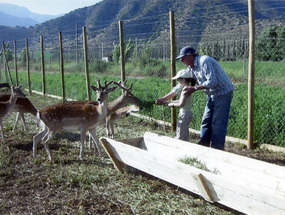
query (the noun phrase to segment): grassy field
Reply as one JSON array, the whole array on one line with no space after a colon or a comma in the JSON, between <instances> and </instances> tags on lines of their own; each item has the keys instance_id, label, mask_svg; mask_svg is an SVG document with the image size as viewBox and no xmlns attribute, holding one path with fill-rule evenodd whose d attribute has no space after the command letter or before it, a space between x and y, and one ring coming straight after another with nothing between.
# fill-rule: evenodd
<instances>
[{"instance_id":1,"label":"grassy field","mask_svg":"<svg viewBox=\"0 0 285 215\"><path fill-rule=\"evenodd\" d=\"M260 143L266 143L284 147L285 130L283 129L285 125L283 118L285 106L284 102L285 98L285 90L284 85L285 77L283 73L285 69L284 63L280 62L256 62L255 87L255 91L254 100L255 104L254 117L255 124L254 137L254 141ZM166 107L155 106L154 101L169 92L170 88L171 90L169 77L170 75L169 62L165 61L152 60L144 68L138 67L139 63L127 62L126 69L128 84L134 83L133 91L135 95L141 99L143 103L142 114L161 120L171 121L170 109ZM233 100L228 129L228 135L239 138L247 139L247 104L248 100L247 77L247 62L239 61L221 61L220 63L235 85L236 89ZM84 68L81 63L76 66L66 63L65 67L67 71L64 78L66 97L77 100L83 100L87 99L86 84L84 73ZM99 62L90 62L90 83L95 84L95 79L120 81L119 66L113 63ZM193 106L194 118L189 127L199 130L205 103L205 94L199 92L195 93ZM61 83L61 77L58 71L54 72L46 72L46 92L50 94L62 96ZM37 67L37 72L31 71L31 90L42 91L42 76ZM27 72L22 71L18 73L19 78L19 82L27 88L28 86ZM178 62L177 65L177 70L184 68L183 64ZM118 96L118 91L110 96L110 100ZM53 63L53 71L58 63ZM12 70L12 78L14 79L15 75ZM160 75L163 77L155 77ZM2 77L4 76L2 71Z\"/></svg>"}]
</instances>

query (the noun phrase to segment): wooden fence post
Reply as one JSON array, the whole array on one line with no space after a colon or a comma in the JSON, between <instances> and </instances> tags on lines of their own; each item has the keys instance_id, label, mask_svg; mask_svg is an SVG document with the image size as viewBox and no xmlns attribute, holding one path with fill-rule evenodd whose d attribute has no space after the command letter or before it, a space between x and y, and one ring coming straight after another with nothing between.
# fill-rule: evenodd
<instances>
[{"instance_id":1,"label":"wooden fence post","mask_svg":"<svg viewBox=\"0 0 285 215\"><path fill-rule=\"evenodd\" d=\"M120 48L121 64L121 80L123 83L126 79L125 74L125 64L124 49L124 44L123 29L123 22L121 21L119 21L119 32L120 44Z\"/></svg>"},{"instance_id":2,"label":"wooden fence post","mask_svg":"<svg viewBox=\"0 0 285 215\"><path fill-rule=\"evenodd\" d=\"M41 34L40 38L41 44L41 60L42 76L42 90L44 97L46 93L46 88L45 73L45 68L44 53L44 44L43 37Z\"/></svg>"},{"instance_id":3,"label":"wooden fence post","mask_svg":"<svg viewBox=\"0 0 285 215\"><path fill-rule=\"evenodd\" d=\"M64 65L63 54L62 39L62 32L59 32L59 37L60 53L60 61L61 77L62 93L62 100L64 103L65 99L65 91L64 76Z\"/></svg>"},{"instance_id":4,"label":"wooden fence post","mask_svg":"<svg viewBox=\"0 0 285 215\"><path fill-rule=\"evenodd\" d=\"M170 34L171 50L171 88L173 88L175 86L176 82L175 80L172 80L176 73L176 62L175 57L176 53L175 42L175 27L174 12L172 11L169 12L170 20ZM176 120L177 122L176 115L176 109L177 108L173 107L171 109L171 131L174 132L175 132L176 128ZM173 100L177 99L175 97L171 99Z\"/></svg>"},{"instance_id":5,"label":"wooden fence post","mask_svg":"<svg viewBox=\"0 0 285 215\"><path fill-rule=\"evenodd\" d=\"M28 42L28 38L25 39L26 47L26 60L27 72L28 86L29 94L31 94L31 88L30 73L30 69L29 54L29 49Z\"/></svg>"},{"instance_id":6,"label":"wooden fence post","mask_svg":"<svg viewBox=\"0 0 285 215\"><path fill-rule=\"evenodd\" d=\"M16 82L16 86L19 86L18 78L18 74L17 61L17 53L16 44L16 40L13 41L14 45L14 60L15 74Z\"/></svg>"},{"instance_id":7,"label":"wooden fence post","mask_svg":"<svg viewBox=\"0 0 285 215\"><path fill-rule=\"evenodd\" d=\"M4 41L2 41L2 50L1 50L3 54L4 59L5 71L6 82L7 84L9 83L8 80L8 76L9 74L10 82L13 86L13 81L11 77L9 66L6 56L5 45ZM0 54L1 56L1 52Z\"/></svg>"},{"instance_id":8,"label":"wooden fence post","mask_svg":"<svg viewBox=\"0 0 285 215\"><path fill-rule=\"evenodd\" d=\"M88 53L87 40L86 31L86 27L84 27L82 28L83 32L83 41L84 55L85 69L86 79L86 83L87 95L89 101L91 99L90 92L90 82L89 78L88 61Z\"/></svg>"},{"instance_id":9,"label":"wooden fence post","mask_svg":"<svg viewBox=\"0 0 285 215\"><path fill-rule=\"evenodd\" d=\"M255 9L254 4L254 0L248 0L248 4L249 22L249 54L248 75L248 148L251 149L253 148L253 143L254 117L254 83L255 63L255 15L254 13Z\"/></svg>"}]
</instances>

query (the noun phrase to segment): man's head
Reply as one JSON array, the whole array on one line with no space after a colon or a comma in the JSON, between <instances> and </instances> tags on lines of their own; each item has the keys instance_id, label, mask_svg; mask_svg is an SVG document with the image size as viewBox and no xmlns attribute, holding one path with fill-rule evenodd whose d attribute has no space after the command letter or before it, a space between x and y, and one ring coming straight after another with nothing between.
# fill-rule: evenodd
<instances>
[{"instance_id":1,"label":"man's head","mask_svg":"<svg viewBox=\"0 0 285 215\"><path fill-rule=\"evenodd\" d=\"M182 58L186 55L191 55L195 56L199 55L197 54L195 49L189 46L187 46L183 47L180 51L179 57L178 55L176 58L176 60L180 60Z\"/></svg>"},{"instance_id":2,"label":"man's head","mask_svg":"<svg viewBox=\"0 0 285 215\"><path fill-rule=\"evenodd\" d=\"M185 47L181 49L180 54L177 58L176 56L176 60L181 60L181 62L182 62L187 66L195 67L194 66L195 58L198 54L195 49L189 46L185 46Z\"/></svg>"}]
</instances>

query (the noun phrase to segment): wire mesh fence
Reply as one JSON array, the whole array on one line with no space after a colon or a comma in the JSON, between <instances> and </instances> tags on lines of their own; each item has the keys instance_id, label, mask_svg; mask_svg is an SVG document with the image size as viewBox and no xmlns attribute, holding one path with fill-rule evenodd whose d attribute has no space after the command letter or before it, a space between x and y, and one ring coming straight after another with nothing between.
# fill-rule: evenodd
<instances>
[{"instance_id":1,"label":"wire mesh fence","mask_svg":"<svg viewBox=\"0 0 285 215\"><path fill-rule=\"evenodd\" d=\"M281 146L285 145L284 140L285 134L284 103L285 97L284 78L285 66L284 62L285 44L285 27L279 26L274 26L267 29L256 38L255 91L255 99L254 120L255 124L254 141L261 143L267 143ZM134 24L125 20L124 30L125 66L127 78L130 83L134 83L134 93L142 99L144 108L141 113L162 120L171 121L169 107L154 106L154 101L171 91L170 78L171 71L169 31L158 37L153 37L146 32L134 32L130 30ZM248 106L247 75L249 44L248 39L248 30L244 23L233 27L242 29L240 35L231 34L218 40L220 33L204 35L203 39L198 42L190 39L182 38L186 31L180 29L176 31L176 50L177 54L182 47L186 45L194 47L200 55L209 55L218 60L234 84L236 89L234 93L228 128L228 135L244 139L247 139L247 110ZM42 78L43 62L46 75L46 93L51 94L61 95L59 34L52 34L44 37L42 54L40 36L36 38L28 38L29 56L29 68L32 79L31 86L33 90L42 91ZM65 82L69 82L67 90L69 99L86 100L86 93L81 90L85 89L84 66L83 34L81 28L77 24L75 29L63 31L62 36ZM99 77L120 80L120 53L119 34L113 33L109 37L93 40L88 40L88 58L89 72L92 82L95 83L95 77ZM20 83L28 87L27 72L27 56L26 52L27 42L24 38L23 40L5 42L6 58L15 84L15 74L16 64L19 72ZM204 92L197 92L194 96L193 110L194 118L189 126L194 129L199 130L206 99ZM1 82L8 82L4 60L2 59L0 64L1 74ZM136 25L142 25L146 29L155 24L147 20ZM176 62L176 71L186 67L180 62ZM87 28L87 35L95 34L96 30ZM176 27L180 25L177 19ZM114 23L114 29L119 26Z\"/></svg>"}]
</instances>

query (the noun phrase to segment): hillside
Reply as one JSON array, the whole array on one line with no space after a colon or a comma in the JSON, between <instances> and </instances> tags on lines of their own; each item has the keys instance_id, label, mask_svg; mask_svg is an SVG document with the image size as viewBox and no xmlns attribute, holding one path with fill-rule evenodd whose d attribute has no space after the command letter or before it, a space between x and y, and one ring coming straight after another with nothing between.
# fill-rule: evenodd
<instances>
[{"instance_id":1,"label":"hillside","mask_svg":"<svg viewBox=\"0 0 285 215\"><path fill-rule=\"evenodd\" d=\"M105 0L92 6L75 10L61 17L27 28L8 28L0 25L0 39L4 41L21 40L32 35L38 42L39 35L58 35L59 30L63 32L65 36L74 35L76 23L77 23L79 31L83 26L87 27L89 42L112 42L113 38L118 38L118 20L124 20L124 31L125 39L127 39L135 33L136 38L142 37L147 38L152 37L160 42L169 41L169 11L175 11L176 34L180 42L192 41L195 42L219 39L231 37L238 38L243 37L247 37L248 17L247 0L217 0L213 1L203 0L187 0L183 1L173 0ZM272 25L284 24L285 15L284 11L285 5L285 1L279 0L258 0L255 5L256 11L256 15L257 33L260 33L264 27ZM75 42L74 37L64 41L72 46ZM51 40L46 43L54 44Z\"/></svg>"}]
</instances>

